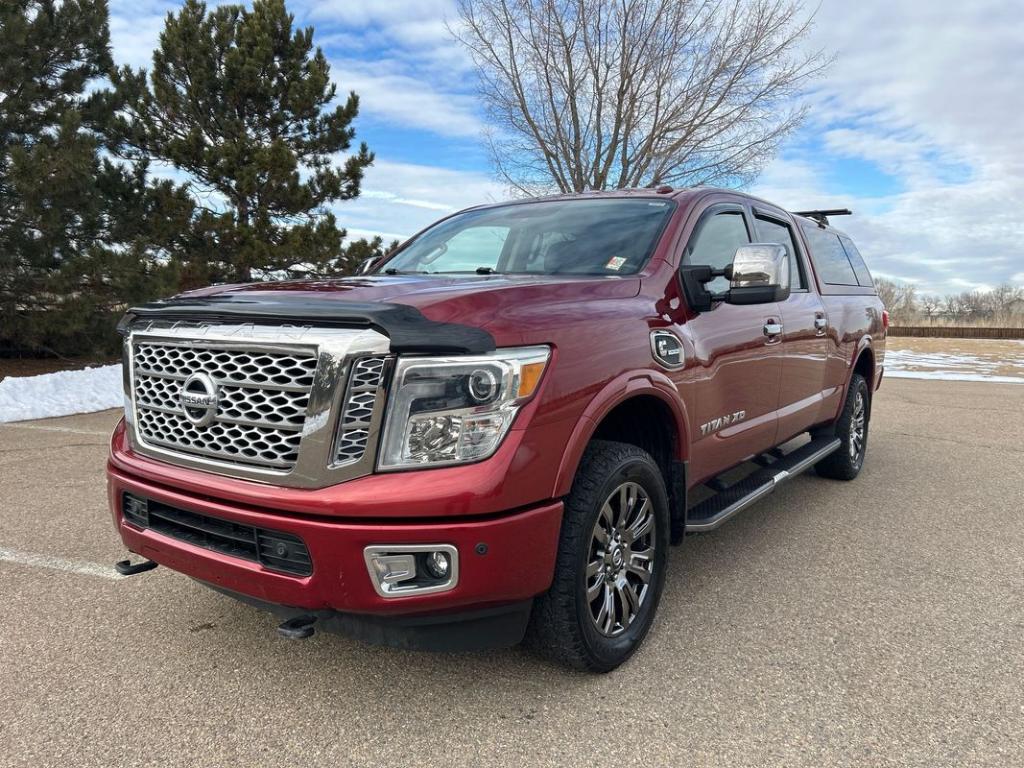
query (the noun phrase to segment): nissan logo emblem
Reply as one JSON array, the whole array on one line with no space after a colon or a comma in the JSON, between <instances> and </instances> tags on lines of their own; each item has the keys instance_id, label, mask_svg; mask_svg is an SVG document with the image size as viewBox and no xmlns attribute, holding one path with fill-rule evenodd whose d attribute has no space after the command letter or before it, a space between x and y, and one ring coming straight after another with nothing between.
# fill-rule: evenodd
<instances>
[{"instance_id":1,"label":"nissan logo emblem","mask_svg":"<svg viewBox=\"0 0 1024 768\"><path fill-rule=\"evenodd\" d=\"M219 396L217 385L211 377L204 373L196 373L188 377L184 382L181 389L179 400L185 416L196 426L206 426L213 422L216 416Z\"/></svg>"}]
</instances>

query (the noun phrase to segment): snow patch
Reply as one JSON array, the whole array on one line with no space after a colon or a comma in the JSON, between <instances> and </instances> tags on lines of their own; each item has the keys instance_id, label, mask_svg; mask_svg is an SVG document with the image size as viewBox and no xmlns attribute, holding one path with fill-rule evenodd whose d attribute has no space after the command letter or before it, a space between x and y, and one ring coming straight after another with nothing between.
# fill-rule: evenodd
<instances>
[{"instance_id":1,"label":"snow patch","mask_svg":"<svg viewBox=\"0 0 1024 768\"><path fill-rule=\"evenodd\" d=\"M990 382L1018 384L1024 384L1024 378L1001 375L976 374L951 371L922 371L894 370L886 367L884 377L889 378L923 379L936 380L959 381Z\"/></svg>"},{"instance_id":2,"label":"snow patch","mask_svg":"<svg viewBox=\"0 0 1024 768\"><path fill-rule=\"evenodd\" d=\"M0 423L37 419L91 412L123 407L124 402L121 364L115 364L74 371L64 371L28 377L9 377L0 382Z\"/></svg>"},{"instance_id":3,"label":"snow patch","mask_svg":"<svg viewBox=\"0 0 1024 768\"><path fill-rule=\"evenodd\" d=\"M924 352L895 349L888 349L885 355L885 376L895 378L908 378L959 381L980 381L1024 384L1024 357L987 357L958 353ZM1020 369L1021 375L1007 375L1007 369Z\"/></svg>"}]
</instances>

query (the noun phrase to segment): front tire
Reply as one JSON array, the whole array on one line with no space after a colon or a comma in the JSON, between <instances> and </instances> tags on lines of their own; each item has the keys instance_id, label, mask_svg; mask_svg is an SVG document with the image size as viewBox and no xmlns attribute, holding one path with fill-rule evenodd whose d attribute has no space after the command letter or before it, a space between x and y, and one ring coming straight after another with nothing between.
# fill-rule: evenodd
<instances>
[{"instance_id":1,"label":"front tire","mask_svg":"<svg viewBox=\"0 0 1024 768\"><path fill-rule=\"evenodd\" d=\"M664 584L670 528L668 497L660 470L649 454L634 445L596 440L587 447L566 503L553 581L550 590L536 600L527 635L527 644L550 658L571 667L607 673L625 662L642 642L652 623Z\"/></svg>"},{"instance_id":2,"label":"front tire","mask_svg":"<svg viewBox=\"0 0 1024 768\"><path fill-rule=\"evenodd\" d=\"M867 444L870 409L870 396L866 380L855 372L852 376L843 410L835 425L835 436L841 440L840 448L814 466L818 475L826 478L844 480L852 480L858 475L863 465Z\"/></svg>"}]
</instances>

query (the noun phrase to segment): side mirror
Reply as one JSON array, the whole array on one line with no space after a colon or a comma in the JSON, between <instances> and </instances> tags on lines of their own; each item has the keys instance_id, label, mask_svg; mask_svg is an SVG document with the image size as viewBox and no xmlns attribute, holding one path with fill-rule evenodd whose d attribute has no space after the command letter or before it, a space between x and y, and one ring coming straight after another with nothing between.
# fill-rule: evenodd
<instances>
[{"instance_id":1,"label":"side mirror","mask_svg":"<svg viewBox=\"0 0 1024 768\"><path fill-rule=\"evenodd\" d=\"M356 271L357 276L369 273L374 267L378 261L378 257L368 257L362 261Z\"/></svg>"},{"instance_id":2,"label":"side mirror","mask_svg":"<svg viewBox=\"0 0 1024 768\"><path fill-rule=\"evenodd\" d=\"M740 305L778 302L786 300L790 294L790 281L789 260L786 248L777 244L751 244L739 247L735 253L733 263L723 268L714 268L708 265L684 265L678 269L684 297L691 310L698 313L710 311L716 301ZM711 294L705 286L717 277L724 277L730 281L730 289L722 293Z\"/></svg>"},{"instance_id":3,"label":"side mirror","mask_svg":"<svg viewBox=\"0 0 1024 768\"><path fill-rule=\"evenodd\" d=\"M730 288L723 298L728 303L742 305L777 302L786 300L790 294L790 281L789 258L784 246L776 244L752 244L739 247L727 276L730 280Z\"/></svg>"}]
</instances>

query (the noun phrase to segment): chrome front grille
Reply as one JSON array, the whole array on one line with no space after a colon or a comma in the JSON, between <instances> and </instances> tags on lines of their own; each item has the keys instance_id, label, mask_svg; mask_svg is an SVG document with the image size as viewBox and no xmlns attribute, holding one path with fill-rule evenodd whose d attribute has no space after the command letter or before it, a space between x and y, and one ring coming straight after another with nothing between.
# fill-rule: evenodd
<instances>
[{"instance_id":1,"label":"chrome front grille","mask_svg":"<svg viewBox=\"0 0 1024 768\"><path fill-rule=\"evenodd\" d=\"M134 350L134 361L136 421L140 436L149 443L174 449L178 452L287 471L293 467L297 459L317 363L316 352L280 354L275 352L211 347L198 348L161 343L139 343ZM181 404L182 385L194 374L207 374L218 387L216 413L211 424L199 425L189 419Z\"/></svg>"},{"instance_id":2,"label":"chrome front grille","mask_svg":"<svg viewBox=\"0 0 1024 768\"><path fill-rule=\"evenodd\" d=\"M387 359L383 357L368 357L357 360L353 366L338 434L334 460L339 467L359 461L365 453L370 434L371 423L374 415L378 392L382 386Z\"/></svg>"},{"instance_id":3,"label":"chrome front grille","mask_svg":"<svg viewBox=\"0 0 1024 768\"><path fill-rule=\"evenodd\" d=\"M138 453L173 464L283 486L317 488L372 473L376 457L376 437L381 427L390 362L388 338L373 329L329 328L243 324L188 323L152 320L131 326L125 337L125 374L126 414L133 449Z\"/></svg>"}]
</instances>

